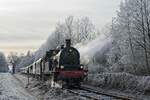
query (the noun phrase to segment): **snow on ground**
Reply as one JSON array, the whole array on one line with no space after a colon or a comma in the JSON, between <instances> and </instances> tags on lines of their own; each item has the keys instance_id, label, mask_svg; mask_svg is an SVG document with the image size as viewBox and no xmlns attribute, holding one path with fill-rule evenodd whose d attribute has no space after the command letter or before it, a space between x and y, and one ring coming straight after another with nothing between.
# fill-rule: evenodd
<instances>
[{"instance_id":1,"label":"snow on ground","mask_svg":"<svg viewBox=\"0 0 150 100\"><path fill-rule=\"evenodd\" d=\"M37 100L87 100L87 98L82 97L74 95L63 89L57 88L50 88L49 82L45 81L43 82L36 79L32 77L30 77L30 81L27 89L25 89L23 88L27 86L27 76L25 75L17 74L13 76L12 76L9 74L2 74L0 77L1 83L3 82L6 86L0 85L0 94L2 94L0 99L1 100L1 98L10 97L12 96L12 99L9 100L32 100L32 98L31 94L33 94L36 98L37 96ZM93 75L89 75L89 84L94 86L95 84L95 88L99 89L108 93L122 95L139 98L135 100L150 100L150 96L146 96L139 93L141 92L133 94L130 90L125 90L125 86L126 87L132 88L133 90L136 85L134 81L138 82L137 77L135 80L134 77L132 75L115 73L110 75L110 72L109 74L105 73L106 74ZM147 86L146 85L146 84L140 86L140 84L138 85L139 89L143 86L148 87L148 83ZM25 95L29 95L29 97L24 99ZM122 76L125 77L125 76L128 78L122 78ZM128 83L128 85L126 86L125 83ZM15 80L17 79L19 82L19 83ZM31 99L27 99L30 97L31 95ZM12 91L11 93L7 91ZM148 79L149 78L145 79L148 80ZM7 95L2 95L5 94ZM5 99L8 100L10 99ZM143 81L142 79L141 81ZM6 85L5 83L7 83ZM116 86L116 90L115 88ZM127 79L129 80L126 80ZM133 85L130 85L131 84ZM133 87L130 87L131 86ZM144 91L144 88L143 89ZM14 95L16 96L13 96Z\"/></svg>"},{"instance_id":2,"label":"snow on ground","mask_svg":"<svg viewBox=\"0 0 150 100\"><path fill-rule=\"evenodd\" d=\"M50 85L48 81L43 82L36 79L32 77L30 77L29 80L29 84L27 89L39 99L37 100L88 100L88 99L83 97L77 96L71 93L67 93L69 92L63 89L57 88L50 88ZM21 83L22 84L23 84L25 88L27 84L27 77L26 75L16 74L15 76Z\"/></svg>"},{"instance_id":3,"label":"snow on ground","mask_svg":"<svg viewBox=\"0 0 150 100\"><path fill-rule=\"evenodd\" d=\"M7 73L0 73L0 100L36 100L36 98L32 95L18 82L11 74Z\"/></svg>"},{"instance_id":4,"label":"snow on ground","mask_svg":"<svg viewBox=\"0 0 150 100\"><path fill-rule=\"evenodd\" d=\"M102 88L104 90L111 92L115 94L128 95L128 96L133 97L139 98L139 100L150 100L150 77L148 76L135 76L131 74L125 73L104 73L102 74L89 74L88 78L88 82L87 82L88 84L93 86L96 87Z\"/></svg>"},{"instance_id":5,"label":"snow on ground","mask_svg":"<svg viewBox=\"0 0 150 100\"><path fill-rule=\"evenodd\" d=\"M88 100L87 98L81 97L70 93L69 94L67 90L63 90L59 88L55 89L57 88L53 89L55 88L51 89L50 88L49 92L46 93L44 97L44 100Z\"/></svg>"}]
</instances>

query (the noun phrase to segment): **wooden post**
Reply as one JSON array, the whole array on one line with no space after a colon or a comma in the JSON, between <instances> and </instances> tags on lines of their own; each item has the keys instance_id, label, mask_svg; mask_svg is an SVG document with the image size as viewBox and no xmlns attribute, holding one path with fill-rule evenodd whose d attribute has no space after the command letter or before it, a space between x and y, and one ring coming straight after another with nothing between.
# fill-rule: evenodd
<instances>
[{"instance_id":1,"label":"wooden post","mask_svg":"<svg viewBox=\"0 0 150 100\"><path fill-rule=\"evenodd\" d=\"M15 63L12 63L12 73L15 74Z\"/></svg>"},{"instance_id":2,"label":"wooden post","mask_svg":"<svg viewBox=\"0 0 150 100\"><path fill-rule=\"evenodd\" d=\"M28 88L29 84L29 67L27 70L27 83L26 88Z\"/></svg>"},{"instance_id":3,"label":"wooden post","mask_svg":"<svg viewBox=\"0 0 150 100\"><path fill-rule=\"evenodd\" d=\"M40 80L42 80L43 82L42 75L43 77L42 68L42 63L43 61L41 59L40 66Z\"/></svg>"},{"instance_id":4,"label":"wooden post","mask_svg":"<svg viewBox=\"0 0 150 100\"><path fill-rule=\"evenodd\" d=\"M43 82L45 79L44 75L45 67L45 59L43 62L42 75Z\"/></svg>"}]
</instances>

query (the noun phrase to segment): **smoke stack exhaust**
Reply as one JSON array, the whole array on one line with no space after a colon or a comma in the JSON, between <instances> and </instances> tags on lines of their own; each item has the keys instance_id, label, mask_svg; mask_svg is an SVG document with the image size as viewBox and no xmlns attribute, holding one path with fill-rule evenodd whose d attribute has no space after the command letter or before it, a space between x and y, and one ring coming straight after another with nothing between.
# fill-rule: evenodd
<instances>
[{"instance_id":1,"label":"smoke stack exhaust","mask_svg":"<svg viewBox=\"0 0 150 100\"><path fill-rule=\"evenodd\" d=\"M71 45L71 39L66 39L66 47L70 47Z\"/></svg>"}]
</instances>

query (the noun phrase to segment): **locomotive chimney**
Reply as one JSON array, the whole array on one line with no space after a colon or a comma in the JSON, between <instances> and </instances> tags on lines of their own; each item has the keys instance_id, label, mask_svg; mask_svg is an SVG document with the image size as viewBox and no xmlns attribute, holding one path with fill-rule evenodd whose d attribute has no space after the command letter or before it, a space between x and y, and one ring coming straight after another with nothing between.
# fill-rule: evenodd
<instances>
[{"instance_id":1,"label":"locomotive chimney","mask_svg":"<svg viewBox=\"0 0 150 100\"><path fill-rule=\"evenodd\" d=\"M61 45L61 50L64 49L64 45Z\"/></svg>"},{"instance_id":2,"label":"locomotive chimney","mask_svg":"<svg viewBox=\"0 0 150 100\"><path fill-rule=\"evenodd\" d=\"M71 45L71 39L66 39L66 47L70 47Z\"/></svg>"}]
</instances>

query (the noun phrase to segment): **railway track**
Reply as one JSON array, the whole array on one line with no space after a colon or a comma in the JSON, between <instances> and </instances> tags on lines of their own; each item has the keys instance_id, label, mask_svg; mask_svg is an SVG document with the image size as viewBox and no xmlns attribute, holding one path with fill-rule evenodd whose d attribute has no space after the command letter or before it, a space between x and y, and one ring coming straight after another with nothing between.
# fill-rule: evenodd
<instances>
[{"instance_id":1,"label":"railway track","mask_svg":"<svg viewBox=\"0 0 150 100\"><path fill-rule=\"evenodd\" d=\"M136 99L135 98L122 95L114 95L116 94L107 93L94 89L91 88L86 86L82 86L78 89L67 89L69 92L79 96L87 98L91 100L138 100Z\"/></svg>"},{"instance_id":2,"label":"railway track","mask_svg":"<svg viewBox=\"0 0 150 100\"><path fill-rule=\"evenodd\" d=\"M99 94L97 94L83 90L73 89L75 90L69 89L68 90L69 92L79 96L84 97L90 100L115 100L115 98L106 96Z\"/></svg>"}]
</instances>

